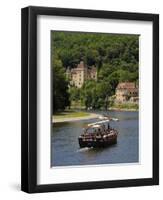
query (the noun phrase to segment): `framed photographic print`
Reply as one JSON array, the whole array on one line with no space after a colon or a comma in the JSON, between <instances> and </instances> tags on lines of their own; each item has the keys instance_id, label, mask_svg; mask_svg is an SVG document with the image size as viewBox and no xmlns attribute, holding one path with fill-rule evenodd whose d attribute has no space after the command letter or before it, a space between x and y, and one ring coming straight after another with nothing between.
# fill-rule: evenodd
<instances>
[{"instance_id":1,"label":"framed photographic print","mask_svg":"<svg viewBox=\"0 0 163 200\"><path fill-rule=\"evenodd\" d=\"M29 193L42 192L74 190L106 188L152 185L159 185L159 16L155 14L133 13L105 11L39 7L30 6L22 9L22 158L22 190Z\"/></svg>"}]
</instances>

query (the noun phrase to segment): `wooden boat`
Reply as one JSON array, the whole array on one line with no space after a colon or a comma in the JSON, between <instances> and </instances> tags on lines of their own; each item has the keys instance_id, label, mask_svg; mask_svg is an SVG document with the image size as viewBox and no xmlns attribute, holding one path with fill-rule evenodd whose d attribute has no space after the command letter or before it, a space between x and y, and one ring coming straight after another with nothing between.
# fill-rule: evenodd
<instances>
[{"instance_id":1,"label":"wooden boat","mask_svg":"<svg viewBox=\"0 0 163 200\"><path fill-rule=\"evenodd\" d=\"M93 148L100 147L106 147L113 144L116 144L117 142L118 131L110 127L109 120L104 120L95 123L89 124L88 125L84 130L82 134L80 135L78 139L80 148L89 147L95 147Z\"/></svg>"}]
</instances>

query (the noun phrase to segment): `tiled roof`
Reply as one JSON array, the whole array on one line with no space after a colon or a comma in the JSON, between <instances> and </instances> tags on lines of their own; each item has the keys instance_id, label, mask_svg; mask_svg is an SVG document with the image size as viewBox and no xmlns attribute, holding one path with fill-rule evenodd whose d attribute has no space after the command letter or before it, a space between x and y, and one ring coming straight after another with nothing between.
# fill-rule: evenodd
<instances>
[{"instance_id":1,"label":"tiled roof","mask_svg":"<svg viewBox=\"0 0 163 200\"><path fill-rule=\"evenodd\" d=\"M117 89L133 89L137 88L134 82L122 82L118 84Z\"/></svg>"}]
</instances>

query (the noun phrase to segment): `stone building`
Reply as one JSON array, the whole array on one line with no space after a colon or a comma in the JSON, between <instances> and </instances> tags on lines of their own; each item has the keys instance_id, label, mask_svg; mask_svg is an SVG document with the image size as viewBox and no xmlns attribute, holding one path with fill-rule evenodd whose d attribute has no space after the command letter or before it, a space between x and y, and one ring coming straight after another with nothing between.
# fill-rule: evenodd
<instances>
[{"instance_id":1,"label":"stone building","mask_svg":"<svg viewBox=\"0 0 163 200\"><path fill-rule=\"evenodd\" d=\"M123 82L119 83L116 89L116 97L115 102L118 103L128 103L126 102L134 103L138 103L139 99L139 90L137 85L133 82Z\"/></svg>"},{"instance_id":2,"label":"stone building","mask_svg":"<svg viewBox=\"0 0 163 200\"><path fill-rule=\"evenodd\" d=\"M97 80L97 71L95 66L91 66L91 68L89 68L83 61L79 61L81 62L76 66L78 67L70 69L69 67L67 68L66 73L67 76L70 80L70 85L74 86L78 88L81 88L84 83L85 80L91 80L89 79Z\"/></svg>"}]
</instances>

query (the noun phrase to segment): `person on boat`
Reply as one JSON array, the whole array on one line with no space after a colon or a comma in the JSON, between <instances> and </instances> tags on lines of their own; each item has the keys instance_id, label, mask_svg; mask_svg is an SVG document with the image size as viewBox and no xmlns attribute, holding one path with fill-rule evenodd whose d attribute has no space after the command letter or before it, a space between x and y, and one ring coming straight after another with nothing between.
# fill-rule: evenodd
<instances>
[{"instance_id":1,"label":"person on boat","mask_svg":"<svg viewBox=\"0 0 163 200\"><path fill-rule=\"evenodd\" d=\"M102 128L104 132L105 129L105 125L103 123Z\"/></svg>"},{"instance_id":2,"label":"person on boat","mask_svg":"<svg viewBox=\"0 0 163 200\"><path fill-rule=\"evenodd\" d=\"M97 131L96 138L97 139L101 138L101 132L100 127Z\"/></svg>"},{"instance_id":3,"label":"person on boat","mask_svg":"<svg viewBox=\"0 0 163 200\"><path fill-rule=\"evenodd\" d=\"M108 122L108 131L110 128L110 124Z\"/></svg>"}]
</instances>

